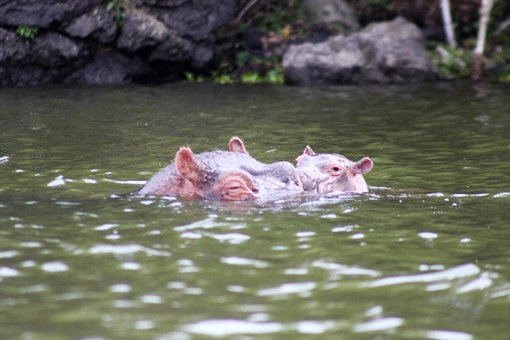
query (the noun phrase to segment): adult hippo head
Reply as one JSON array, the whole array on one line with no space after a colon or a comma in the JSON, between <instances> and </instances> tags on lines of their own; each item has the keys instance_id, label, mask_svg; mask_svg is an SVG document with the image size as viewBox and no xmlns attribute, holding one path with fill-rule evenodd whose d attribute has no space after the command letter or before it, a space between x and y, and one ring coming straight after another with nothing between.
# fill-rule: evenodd
<instances>
[{"instance_id":1,"label":"adult hippo head","mask_svg":"<svg viewBox=\"0 0 510 340\"><path fill-rule=\"evenodd\" d=\"M288 162L280 162L269 164L262 163L254 159L246 152L240 152L240 148L245 146L239 138L233 138L229 144L230 149L235 151L216 151L194 154L190 148L186 147L180 148L176 155L174 163L167 166L154 175L139 191L135 192L136 195L150 195L154 196L175 195L189 198L234 201L245 201L259 199L271 199L303 192L299 176L294 166Z\"/></svg>"}]
</instances>

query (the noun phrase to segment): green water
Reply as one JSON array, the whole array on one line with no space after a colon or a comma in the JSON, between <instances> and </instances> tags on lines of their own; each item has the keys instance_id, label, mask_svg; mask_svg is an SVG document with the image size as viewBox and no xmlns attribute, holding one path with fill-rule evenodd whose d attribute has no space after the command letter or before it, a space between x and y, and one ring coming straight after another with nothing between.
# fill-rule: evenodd
<instances>
[{"instance_id":1,"label":"green water","mask_svg":"<svg viewBox=\"0 0 510 340\"><path fill-rule=\"evenodd\" d=\"M510 87L479 84L445 83L428 85L306 88L259 86L219 86L204 84L179 84L157 87L63 87L0 89L0 339L200 339L214 336L244 339L507 339L510 332ZM175 199L109 198L112 193L128 193L170 161L179 147L187 144L196 152L225 149L230 136L241 135L252 155L264 162L295 159L308 143L317 152L337 152L356 160L367 154L374 160L374 169L365 176L371 192L365 195L259 205L233 204Z\"/></svg>"}]
</instances>

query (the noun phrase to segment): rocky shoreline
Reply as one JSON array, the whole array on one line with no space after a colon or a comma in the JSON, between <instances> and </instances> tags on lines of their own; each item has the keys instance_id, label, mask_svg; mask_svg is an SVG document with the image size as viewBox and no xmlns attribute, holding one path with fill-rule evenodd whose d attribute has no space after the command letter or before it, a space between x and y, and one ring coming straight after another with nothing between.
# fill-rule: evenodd
<instances>
[{"instance_id":1,"label":"rocky shoreline","mask_svg":"<svg viewBox=\"0 0 510 340\"><path fill-rule=\"evenodd\" d=\"M34 1L12 0L0 0L0 85L5 86L53 83L115 84L145 81L156 82L177 80L182 77L183 70L189 68L202 69L213 59L214 31L232 20L236 9L235 0L203 0L199 1L177 0L142 0L130 1L112 0L108 1L94 0L68 1L64 0Z\"/></svg>"},{"instance_id":2,"label":"rocky shoreline","mask_svg":"<svg viewBox=\"0 0 510 340\"><path fill-rule=\"evenodd\" d=\"M0 0L0 86L21 86L57 83L72 84L121 84L137 82L153 83L178 81L194 75L215 74L215 68L225 52L219 46L218 30L238 22L248 7L240 8L245 2L233 0L88 0L77 1L57 0L40 1L32 0ZM412 22L400 17L367 25L362 29L354 11L345 0L304 0L302 5L310 22L315 27L335 27L321 37L285 37L286 32L263 36L256 28L247 26L239 42L233 39L232 46L242 45L257 58L277 58L282 79L288 84L301 85L361 83L397 83L431 81L438 78L438 72L425 48L424 30ZM232 73L243 72L250 67L241 68L229 67ZM266 73L267 64L254 65Z\"/></svg>"}]
</instances>

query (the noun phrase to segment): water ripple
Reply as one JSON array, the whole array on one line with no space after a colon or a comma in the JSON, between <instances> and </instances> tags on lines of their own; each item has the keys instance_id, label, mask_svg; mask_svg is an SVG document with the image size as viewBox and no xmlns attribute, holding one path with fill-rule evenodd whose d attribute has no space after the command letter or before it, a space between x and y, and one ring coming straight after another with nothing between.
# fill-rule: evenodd
<instances>
[{"instance_id":1,"label":"water ripple","mask_svg":"<svg viewBox=\"0 0 510 340\"><path fill-rule=\"evenodd\" d=\"M188 325L183 328L186 331L192 333L218 337L229 336L239 334L264 334L280 332L284 330L284 328L282 324L274 322L254 322L231 319L220 319L218 320L207 320Z\"/></svg>"},{"instance_id":2,"label":"water ripple","mask_svg":"<svg viewBox=\"0 0 510 340\"><path fill-rule=\"evenodd\" d=\"M454 331L437 330L427 331L426 336L428 339L439 340L470 340L473 338L470 334L462 332Z\"/></svg>"},{"instance_id":3,"label":"water ripple","mask_svg":"<svg viewBox=\"0 0 510 340\"><path fill-rule=\"evenodd\" d=\"M492 273L485 272L481 274L481 277L477 278L470 282L460 287L455 291L460 294L471 292L471 291L482 290L491 286L493 282L493 278L496 278L496 274Z\"/></svg>"},{"instance_id":4,"label":"water ripple","mask_svg":"<svg viewBox=\"0 0 510 340\"><path fill-rule=\"evenodd\" d=\"M69 266L64 263L59 261L55 261L51 262L47 262L43 264L42 265L41 267L43 271L55 273L59 272L63 272L69 270Z\"/></svg>"},{"instance_id":5,"label":"water ripple","mask_svg":"<svg viewBox=\"0 0 510 340\"><path fill-rule=\"evenodd\" d=\"M121 245L109 245L104 244L98 245L93 247L89 249L89 253L94 254L102 254L109 253L117 255L122 255L133 254L138 252L142 252L148 255L153 256L158 256L167 257L171 255L171 253L166 251L157 250L135 244Z\"/></svg>"},{"instance_id":6,"label":"water ripple","mask_svg":"<svg viewBox=\"0 0 510 340\"><path fill-rule=\"evenodd\" d=\"M290 323L270 322L267 318L267 314L263 313L256 313L247 318L250 320L224 319L214 319L201 321L187 325L182 328L185 332L215 337L223 337L235 335L244 335L269 334L287 331L294 331L299 333L312 335L325 333L332 330L337 330L345 327L341 322L330 320L306 320Z\"/></svg>"},{"instance_id":7,"label":"water ripple","mask_svg":"<svg viewBox=\"0 0 510 340\"><path fill-rule=\"evenodd\" d=\"M8 162L10 158L9 156L3 156L1 157L0 158L0 164L4 164Z\"/></svg>"},{"instance_id":8,"label":"water ripple","mask_svg":"<svg viewBox=\"0 0 510 340\"><path fill-rule=\"evenodd\" d=\"M361 284L365 287L377 287L394 285L412 283L426 283L442 281L448 281L478 275L481 271L479 267L473 264L470 263L444 270L435 272L413 275L407 275L383 278L369 283Z\"/></svg>"},{"instance_id":9,"label":"water ripple","mask_svg":"<svg viewBox=\"0 0 510 340\"><path fill-rule=\"evenodd\" d=\"M209 234L210 237L215 239L221 242L227 242L231 244L240 244L250 239L251 238L247 235L238 233L228 233L224 234Z\"/></svg>"},{"instance_id":10,"label":"water ripple","mask_svg":"<svg viewBox=\"0 0 510 340\"><path fill-rule=\"evenodd\" d=\"M175 227L174 230L179 232L182 231L188 231L198 229L206 229L222 227L229 227L238 229L245 228L247 224L241 223L242 224L237 224L221 222L217 221L218 216L214 214L210 214L207 218L197 221L184 225Z\"/></svg>"},{"instance_id":11,"label":"water ripple","mask_svg":"<svg viewBox=\"0 0 510 340\"><path fill-rule=\"evenodd\" d=\"M5 267L0 267L0 280L5 277L14 277L19 275L19 271L15 269L8 267L7 267L3 266Z\"/></svg>"},{"instance_id":12,"label":"water ripple","mask_svg":"<svg viewBox=\"0 0 510 340\"><path fill-rule=\"evenodd\" d=\"M317 260L312 263L312 267L320 268L329 271L332 276L348 275L349 276L363 276L378 277L382 274L375 270L368 269L357 267L351 267L349 266L321 260Z\"/></svg>"},{"instance_id":13,"label":"water ripple","mask_svg":"<svg viewBox=\"0 0 510 340\"><path fill-rule=\"evenodd\" d=\"M231 256L229 257L225 257L221 258L221 262L226 264L233 265L248 266L252 266L256 268L264 268L268 266L268 263L264 261L251 259L240 257L235 256Z\"/></svg>"},{"instance_id":14,"label":"water ripple","mask_svg":"<svg viewBox=\"0 0 510 340\"><path fill-rule=\"evenodd\" d=\"M396 317L388 317L384 318L372 320L362 323L353 326L353 331L358 333L367 332L382 331L386 331L394 329L399 327L405 323L403 319Z\"/></svg>"},{"instance_id":15,"label":"water ripple","mask_svg":"<svg viewBox=\"0 0 510 340\"><path fill-rule=\"evenodd\" d=\"M279 286L271 288L262 289L257 292L257 296L276 296L293 294L297 294L301 296L308 296L312 290L316 288L316 282L300 282L298 283L294 282L291 283L285 283Z\"/></svg>"},{"instance_id":16,"label":"water ripple","mask_svg":"<svg viewBox=\"0 0 510 340\"><path fill-rule=\"evenodd\" d=\"M60 175L58 176L47 184L48 187L57 187L65 185L65 181L64 176Z\"/></svg>"}]
</instances>

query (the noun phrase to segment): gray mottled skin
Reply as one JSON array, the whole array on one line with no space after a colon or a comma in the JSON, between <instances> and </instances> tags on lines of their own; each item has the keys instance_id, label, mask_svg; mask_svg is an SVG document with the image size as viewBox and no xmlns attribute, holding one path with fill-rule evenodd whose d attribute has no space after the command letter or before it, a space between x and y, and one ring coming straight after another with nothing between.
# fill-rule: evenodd
<instances>
[{"instance_id":1,"label":"gray mottled skin","mask_svg":"<svg viewBox=\"0 0 510 340\"><path fill-rule=\"evenodd\" d=\"M302 192L302 188L300 180L295 168L290 162L278 162L270 164L265 164L256 160L247 154L238 152L219 151L205 152L195 155L196 159L200 162L204 175L203 186L205 189L213 187L223 174L233 171L244 171L250 176L257 188L261 197L281 192ZM161 195L168 191L167 189L183 181L174 163L172 163L159 171L138 191L134 194L147 195Z\"/></svg>"}]
</instances>

